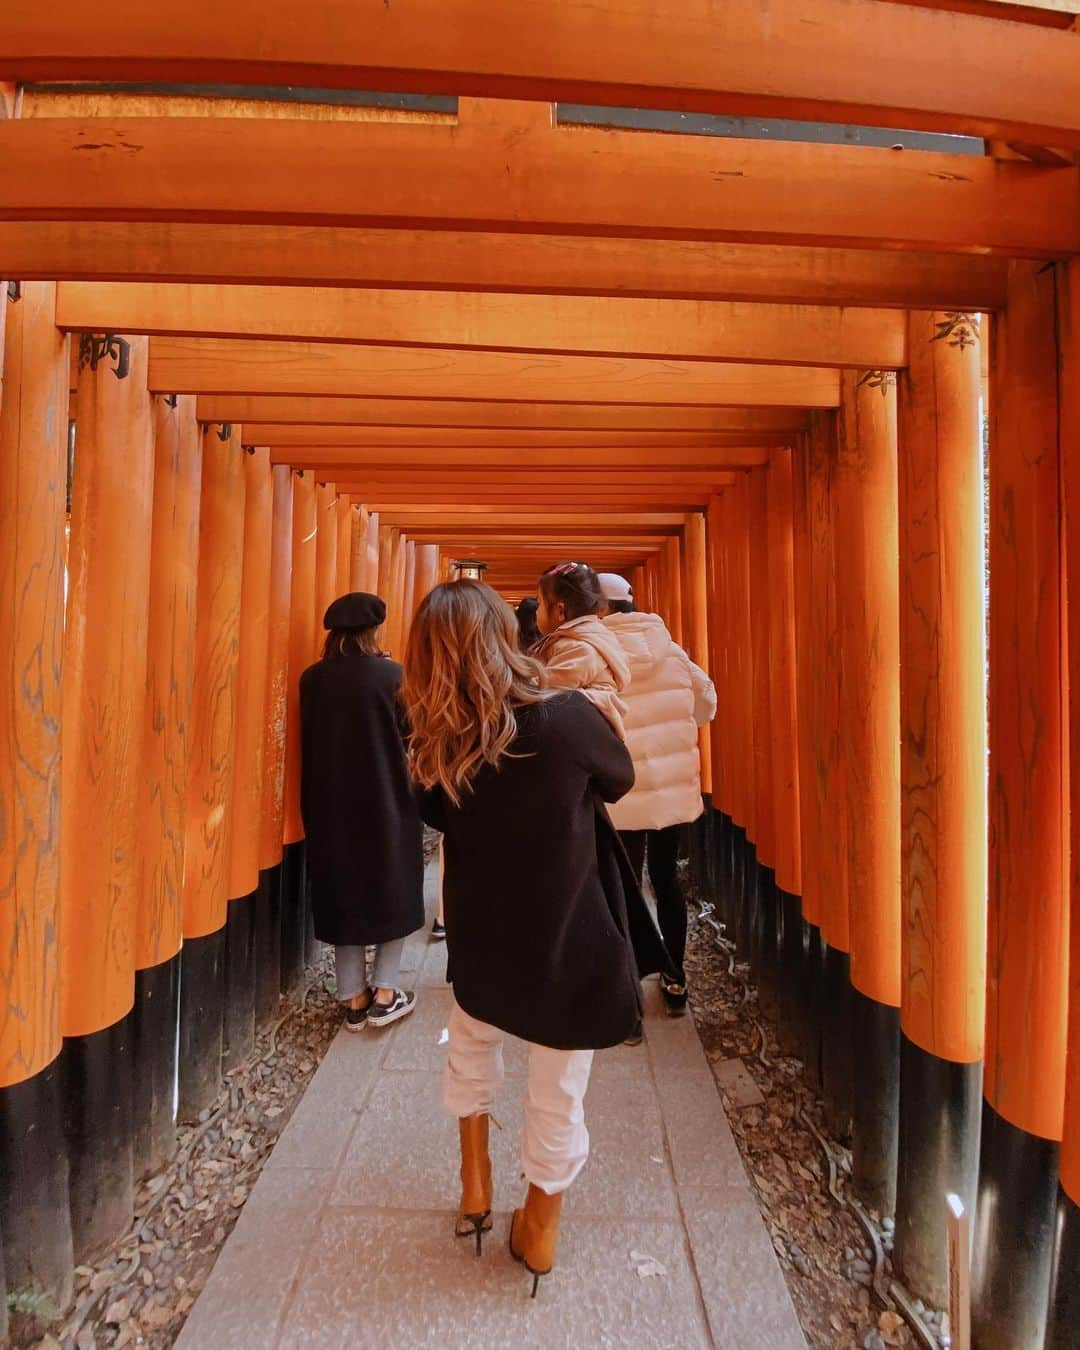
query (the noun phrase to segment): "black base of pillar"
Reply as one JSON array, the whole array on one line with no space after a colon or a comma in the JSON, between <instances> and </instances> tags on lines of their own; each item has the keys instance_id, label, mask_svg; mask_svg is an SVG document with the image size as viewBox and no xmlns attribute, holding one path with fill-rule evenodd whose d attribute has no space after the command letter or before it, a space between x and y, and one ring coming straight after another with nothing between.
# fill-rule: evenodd
<instances>
[{"instance_id":1,"label":"black base of pillar","mask_svg":"<svg viewBox=\"0 0 1080 1350\"><path fill-rule=\"evenodd\" d=\"M917 1046L901 1032L901 1074L895 1260L901 1276L913 1293L933 1307L947 1307L948 1291L947 1233L944 1197L952 1192L960 1198L968 1214L974 1216L979 1153L982 1063L964 1064L940 1059Z\"/></svg>"},{"instance_id":2,"label":"black base of pillar","mask_svg":"<svg viewBox=\"0 0 1080 1350\"><path fill-rule=\"evenodd\" d=\"M304 944L304 967L311 967L317 963L322 949L322 943L315 937L313 915L311 904L311 889L305 875Z\"/></svg>"},{"instance_id":3,"label":"black base of pillar","mask_svg":"<svg viewBox=\"0 0 1080 1350\"><path fill-rule=\"evenodd\" d=\"M1057 1243L1051 1278L1048 1321L1044 1350L1075 1350L1077 1343L1077 1329L1080 1325L1080 1280L1076 1277L1080 1267L1080 1208L1059 1185L1058 1193Z\"/></svg>"},{"instance_id":4,"label":"black base of pillar","mask_svg":"<svg viewBox=\"0 0 1080 1350\"><path fill-rule=\"evenodd\" d=\"M802 1010L800 1004L800 992L804 977L803 972L806 956L806 928L802 916L801 897L777 887L780 925L779 943L778 1038L782 1050L789 1055L799 1056L802 1049Z\"/></svg>"},{"instance_id":5,"label":"black base of pillar","mask_svg":"<svg viewBox=\"0 0 1080 1350\"><path fill-rule=\"evenodd\" d=\"M756 911L754 894L758 869L755 846L746 831L742 829L739 853L739 870L735 917L735 939L739 953L743 961L749 962L751 958L752 936L752 918Z\"/></svg>"},{"instance_id":6,"label":"black base of pillar","mask_svg":"<svg viewBox=\"0 0 1080 1350\"><path fill-rule=\"evenodd\" d=\"M801 1057L807 1082L819 1093L822 1089L822 1027L824 1015L824 947L820 929L816 924L805 923L805 950L799 990Z\"/></svg>"},{"instance_id":7,"label":"black base of pillar","mask_svg":"<svg viewBox=\"0 0 1080 1350\"><path fill-rule=\"evenodd\" d=\"M135 1001L132 1017L133 1060L134 1176L139 1180L158 1171L168 1163L176 1148L176 1126L181 957L179 953L156 966L136 972Z\"/></svg>"},{"instance_id":8,"label":"black base of pillar","mask_svg":"<svg viewBox=\"0 0 1080 1350\"><path fill-rule=\"evenodd\" d=\"M850 983L850 955L826 944L823 958L822 1007L822 1084L827 1123L833 1136L842 1141L849 1141L852 1129L854 1056L852 1037L852 987Z\"/></svg>"},{"instance_id":9,"label":"black base of pillar","mask_svg":"<svg viewBox=\"0 0 1080 1350\"><path fill-rule=\"evenodd\" d=\"M281 864L260 871L255 903L255 963L256 971L255 1016L257 1026L262 1026L276 1016L280 1000L281 958Z\"/></svg>"},{"instance_id":10,"label":"black base of pillar","mask_svg":"<svg viewBox=\"0 0 1080 1350\"><path fill-rule=\"evenodd\" d=\"M899 1009L871 999L853 987L851 993L854 1089L853 1096L853 1188L863 1203L880 1216L892 1215L895 1209L899 1116L900 1056L900 1026Z\"/></svg>"},{"instance_id":11,"label":"black base of pillar","mask_svg":"<svg viewBox=\"0 0 1080 1350\"><path fill-rule=\"evenodd\" d=\"M759 1005L764 1015L776 1023L779 1015L780 971L780 893L776 883L774 868L763 866L760 870L760 883L758 893L759 918L758 923L758 981Z\"/></svg>"},{"instance_id":12,"label":"black base of pillar","mask_svg":"<svg viewBox=\"0 0 1080 1350\"><path fill-rule=\"evenodd\" d=\"M8 1294L27 1289L46 1293L60 1312L68 1306L72 1297L74 1261L69 1202L69 1162L63 1126L61 1056L40 1072L23 1082L0 1088L0 1226L3 1232L3 1262Z\"/></svg>"},{"instance_id":13,"label":"black base of pillar","mask_svg":"<svg viewBox=\"0 0 1080 1350\"><path fill-rule=\"evenodd\" d=\"M1006 1121L984 1099L972 1273L972 1338L981 1350L1010 1350L1018 1346L1043 1346L1045 1335L1057 1212L1058 1144L1031 1134ZM1080 1328L1073 1326L1074 1344L1080 1341ZM1072 1282L1077 1283L1079 1267L1073 1269Z\"/></svg>"},{"instance_id":14,"label":"black base of pillar","mask_svg":"<svg viewBox=\"0 0 1080 1350\"><path fill-rule=\"evenodd\" d=\"M225 947L225 1001L224 1005L222 1070L226 1072L243 1064L253 1051L255 1028L256 967L254 922L257 890L248 895L230 900L228 904Z\"/></svg>"},{"instance_id":15,"label":"black base of pillar","mask_svg":"<svg viewBox=\"0 0 1080 1350\"><path fill-rule=\"evenodd\" d=\"M731 867L731 849L732 823L729 816L721 812L715 812L713 824L713 888L711 897L716 907L717 918L724 924L724 934L729 940L732 936L731 901L732 882Z\"/></svg>"},{"instance_id":16,"label":"black base of pillar","mask_svg":"<svg viewBox=\"0 0 1080 1350\"><path fill-rule=\"evenodd\" d=\"M61 1056L64 1128L70 1165L69 1193L74 1257L80 1263L93 1258L127 1230L133 1217L134 1189L133 1160L133 1018L130 1013L112 1026L86 1036L66 1038Z\"/></svg>"},{"instance_id":17,"label":"black base of pillar","mask_svg":"<svg viewBox=\"0 0 1080 1350\"><path fill-rule=\"evenodd\" d=\"M306 893L304 840L284 846L281 868L282 883L280 908L281 920L281 991L287 994L298 988L303 974L305 947L306 915Z\"/></svg>"},{"instance_id":18,"label":"black base of pillar","mask_svg":"<svg viewBox=\"0 0 1080 1350\"><path fill-rule=\"evenodd\" d=\"M181 953L181 999L179 1057L179 1119L186 1122L196 1121L201 1112L211 1107L220 1089L222 1069L226 931L224 926L215 932L202 937L185 940Z\"/></svg>"}]
</instances>

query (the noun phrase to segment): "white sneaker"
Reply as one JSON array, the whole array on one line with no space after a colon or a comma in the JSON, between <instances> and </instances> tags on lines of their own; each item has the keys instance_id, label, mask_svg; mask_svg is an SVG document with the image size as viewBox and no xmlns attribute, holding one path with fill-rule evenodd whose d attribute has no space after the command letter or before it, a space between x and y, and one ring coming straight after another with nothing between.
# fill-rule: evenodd
<instances>
[{"instance_id":1,"label":"white sneaker","mask_svg":"<svg viewBox=\"0 0 1080 1350\"><path fill-rule=\"evenodd\" d=\"M396 989L393 998L389 1004L384 1005L375 1001L368 1007L367 1025L371 1027L379 1027L388 1025L409 1015L416 1006L416 992Z\"/></svg>"}]
</instances>

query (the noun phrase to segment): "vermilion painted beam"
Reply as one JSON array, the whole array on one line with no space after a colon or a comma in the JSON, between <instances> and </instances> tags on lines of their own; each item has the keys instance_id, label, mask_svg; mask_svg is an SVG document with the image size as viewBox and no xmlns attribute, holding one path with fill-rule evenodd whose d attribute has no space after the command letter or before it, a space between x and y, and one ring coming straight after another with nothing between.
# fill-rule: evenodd
<instances>
[{"instance_id":1,"label":"vermilion painted beam","mask_svg":"<svg viewBox=\"0 0 1080 1350\"><path fill-rule=\"evenodd\" d=\"M906 365L906 317L900 310L639 299L316 288L65 282L58 287L57 320L59 327L77 331L321 341L443 349L498 350L872 368L894 368Z\"/></svg>"},{"instance_id":2,"label":"vermilion painted beam","mask_svg":"<svg viewBox=\"0 0 1080 1350\"><path fill-rule=\"evenodd\" d=\"M338 344L216 339L167 338L151 340L150 387L154 391L208 394L312 394L420 398L590 402L792 407L832 407L838 401L838 372L832 369L553 355L540 357L506 353L427 351L404 348L362 348Z\"/></svg>"},{"instance_id":3,"label":"vermilion painted beam","mask_svg":"<svg viewBox=\"0 0 1080 1350\"><path fill-rule=\"evenodd\" d=\"M1080 180L1077 169L916 151L695 137L509 124L445 125L166 117L162 118L49 118L0 122L0 220L126 220L466 229L580 235L994 252L1035 257L1060 255L1080 250ZM1080 53L1070 34L1052 40Z\"/></svg>"},{"instance_id":4,"label":"vermilion painted beam","mask_svg":"<svg viewBox=\"0 0 1080 1350\"><path fill-rule=\"evenodd\" d=\"M869 123L997 136L1050 137L1049 144L1080 143L1073 35L979 17L858 0L682 0L664 5L605 0L507 0L496 8L481 0L319 0L297 8L283 0L201 8L195 14L183 0L161 0L149 9L132 0L119 0L101 17L68 0L40 7L31 0L8 0L0 78L209 81L454 93Z\"/></svg>"},{"instance_id":5,"label":"vermilion painted beam","mask_svg":"<svg viewBox=\"0 0 1080 1350\"><path fill-rule=\"evenodd\" d=\"M23 278L386 287L819 304L855 304L990 311L1003 304L1005 260L989 256L747 244L438 231L359 229L281 225L236 225L111 221L0 221L0 254L8 274Z\"/></svg>"},{"instance_id":6,"label":"vermilion painted beam","mask_svg":"<svg viewBox=\"0 0 1080 1350\"><path fill-rule=\"evenodd\" d=\"M258 424L244 421L246 441L280 449L291 448L330 447L336 452L355 449L365 454L378 450L396 451L399 458L411 451L437 451L456 457L458 452L493 451L497 453L536 449L561 450L568 455L584 449L647 447L659 451L669 448L736 448L781 444L798 434L797 430L661 431L574 431L471 429L376 428L305 425ZM204 419L215 421L242 421L240 417Z\"/></svg>"},{"instance_id":7,"label":"vermilion painted beam","mask_svg":"<svg viewBox=\"0 0 1080 1350\"><path fill-rule=\"evenodd\" d=\"M333 475L349 469L364 473L370 468L410 472L434 469L448 471L487 469L499 473L513 469L546 468L568 473L587 468L664 470L750 468L768 461L767 447L710 448L593 446L558 448L484 448L476 449L431 447L409 448L286 446L271 446L273 463L286 463Z\"/></svg>"},{"instance_id":8,"label":"vermilion painted beam","mask_svg":"<svg viewBox=\"0 0 1080 1350\"><path fill-rule=\"evenodd\" d=\"M795 432L805 429L807 416L796 410L781 408L739 408L557 403L508 403L488 401L356 398L351 397L210 395L197 398L198 420L239 422L264 437L268 425L367 427L366 436L415 436L417 444L436 427L441 435L464 435L500 436L561 433L586 434L662 433ZM459 443L480 444L481 440L463 440ZM371 428L387 428L386 432L372 432Z\"/></svg>"}]
</instances>

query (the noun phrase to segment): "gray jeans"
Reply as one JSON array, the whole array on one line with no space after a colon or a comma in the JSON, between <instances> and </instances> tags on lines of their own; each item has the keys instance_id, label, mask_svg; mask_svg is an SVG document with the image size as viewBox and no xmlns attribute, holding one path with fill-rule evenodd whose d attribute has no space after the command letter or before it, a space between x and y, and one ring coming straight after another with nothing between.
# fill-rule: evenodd
<instances>
[{"instance_id":1,"label":"gray jeans","mask_svg":"<svg viewBox=\"0 0 1080 1350\"><path fill-rule=\"evenodd\" d=\"M367 949L363 946L353 945L335 945L335 969L338 1001L347 1001L361 994L368 988L398 988L399 969L406 939L402 938L375 946L370 981L368 977Z\"/></svg>"}]
</instances>

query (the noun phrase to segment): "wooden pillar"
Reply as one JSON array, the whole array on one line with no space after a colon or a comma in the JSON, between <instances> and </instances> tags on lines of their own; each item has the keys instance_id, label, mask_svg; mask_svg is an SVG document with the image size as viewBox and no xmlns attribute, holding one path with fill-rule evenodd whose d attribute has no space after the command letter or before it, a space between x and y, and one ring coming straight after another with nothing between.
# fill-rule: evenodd
<instances>
[{"instance_id":1,"label":"wooden pillar","mask_svg":"<svg viewBox=\"0 0 1080 1350\"><path fill-rule=\"evenodd\" d=\"M804 948L800 838L798 742L795 660L792 455L787 449L773 451L767 473L767 534L769 602L769 665L772 801L775 830L775 873L780 973L778 982L779 1028L782 1041L792 1053L798 1053L801 1016L798 994Z\"/></svg>"},{"instance_id":2,"label":"wooden pillar","mask_svg":"<svg viewBox=\"0 0 1080 1350\"><path fill-rule=\"evenodd\" d=\"M688 652L694 662L705 671L710 669L706 543L706 520L703 512L691 512L686 517L686 564L688 607L690 618ZM712 788L712 772L710 738L710 730L707 725L699 730L699 747L702 793L711 798Z\"/></svg>"},{"instance_id":3,"label":"wooden pillar","mask_svg":"<svg viewBox=\"0 0 1080 1350\"><path fill-rule=\"evenodd\" d=\"M266 698L263 725L263 766L259 850L259 892L256 921L256 1019L260 1024L273 1016L278 1007L281 984L283 865L283 846L285 803L285 763L292 562L293 474L286 464L272 467L272 507L267 642Z\"/></svg>"},{"instance_id":4,"label":"wooden pillar","mask_svg":"<svg viewBox=\"0 0 1080 1350\"><path fill-rule=\"evenodd\" d=\"M310 661L320 658L325 639L323 620L326 611L337 596L338 530L336 496L334 484L318 483L316 487L316 521L315 604L312 647Z\"/></svg>"},{"instance_id":5,"label":"wooden pillar","mask_svg":"<svg viewBox=\"0 0 1080 1350\"><path fill-rule=\"evenodd\" d=\"M990 526L988 966L984 1087L973 1283L973 1334L989 1349L1043 1340L1057 1194L1057 1163L1063 1118L1068 966L1068 865L1064 707L1068 691L1061 487L1061 410L1056 315L1069 296L1056 285L1063 266L1011 263L1006 308L991 329Z\"/></svg>"},{"instance_id":6,"label":"wooden pillar","mask_svg":"<svg viewBox=\"0 0 1080 1350\"><path fill-rule=\"evenodd\" d=\"M352 592L366 591L367 544L368 514L366 508L357 503L353 503L353 527L352 531L349 582L348 590Z\"/></svg>"},{"instance_id":7,"label":"wooden pillar","mask_svg":"<svg viewBox=\"0 0 1080 1350\"><path fill-rule=\"evenodd\" d=\"M79 434L73 488L68 605L64 657L61 853L61 1016L64 1035L64 1088L71 1169L71 1215L76 1259L120 1235L131 1221L133 1199L132 1018L134 995L138 812L144 722L153 487L153 438L150 399L146 386L148 340L134 337L128 344L129 372L120 379L121 361L106 357L81 367L78 382Z\"/></svg>"},{"instance_id":8,"label":"wooden pillar","mask_svg":"<svg viewBox=\"0 0 1080 1350\"><path fill-rule=\"evenodd\" d=\"M1075 1275L1080 1266L1080 681L1074 676L1068 682L1067 695L1068 755L1065 774L1071 806L1068 848L1070 908L1067 1049L1062 1139L1059 1163L1057 1243L1052 1276L1045 1350L1067 1350L1080 1322L1080 1286ZM1067 536L1067 589L1070 596L1080 595L1080 419L1080 276L1074 263L1067 264L1059 277L1058 316L1061 371L1061 427L1060 448ZM1074 612L1066 632L1071 672L1080 671L1080 621Z\"/></svg>"},{"instance_id":9,"label":"wooden pillar","mask_svg":"<svg viewBox=\"0 0 1080 1350\"><path fill-rule=\"evenodd\" d=\"M671 536L665 539L664 550L666 597L666 621L673 638L681 647L685 642L683 618L682 558L683 549L680 538L676 536Z\"/></svg>"},{"instance_id":10,"label":"wooden pillar","mask_svg":"<svg viewBox=\"0 0 1080 1350\"><path fill-rule=\"evenodd\" d=\"M848 827L838 653L840 638L837 603L834 486L837 451L837 414L813 414L808 442L807 515L811 563L810 656L812 666L810 711L819 834L817 857L823 945L820 985L821 1003L821 1079L830 1127L840 1138L850 1133L853 1071L850 1014L850 937L847 833Z\"/></svg>"},{"instance_id":11,"label":"wooden pillar","mask_svg":"<svg viewBox=\"0 0 1080 1350\"><path fill-rule=\"evenodd\" d=\"M439 582L440 566L440 546L436 544L422 544L417 546L416 577L413 614L428 594Z\"/></svg>"},{"instance_id":12,"label":"wooden pillar","mask_svg":"<svg viewBox=\"0 0 1080 1350\"><path fill-rule=\"evenodd\" d=\"M180 1008L180 979L187 800L193 680L202 446L193 395L173 400L154 398L154 474L146 682L137 838L136 984L133 1022L135 1161L136 1177L159 1170L174 1152L178 1074L177 1043Z\"/></svg>"},{"instance_id":13,"label":"wooden pillar","mask_svg":"<svg viewBox=\"0 0 1080 1350\"><path fill-rule=\"evenodd\" d=\"M984 1010L986 860L986 722L982 425L980 421L980 348L986 341L974 317L920 312L909 315L909 367L900 380L899 524L900 556L902 1002L900 1127L896 1254L905 1278L924 1298L945 1301L947 1237L941 1195L953 1191L974 1211Z\"/></svg>"},{"instance_id":14,"label":"wooden pillar","mask_svg":"<svg viewBox=\"0 0 1080 1350\"><path fill-rule=\"evenodd\" d=\"M8 1290L36 1288L47 1292L58 1307L66 1306L72 1293L73 1261L68 1202L68 1165L62 1130L59 981L61 718L64 635L64 548L69 369L68 339L55 328L55 282L26 282L17 301L0 298L0 331L7 331L0 366L3 381L0 408L0 897L0 974L5 992L0 1008L0 1218Z\"/></svg>"},{"instance_id":15,"label":"wooden pillar","mask_svg":"<svg viewBox=\"0 0 1080 1350\"><path fill-rule=\"evenodd\" d=\"M403 660L415 607L416 575L416 543L410 539L405 545L403 565L404 569L398 659Z\"/></svg>"},{"instance_id":16,"label":"wooden pillar","mask_svg":"<svg viewBox=\"0 0 1080 1350\"><path fill-rule=\"evenodd\" d=\"M387 562L387 580L384 598L387 608L387 616L384 639L386 647L395 660L400 660L404 595L406 544L408 540L395 528L391 533L389 556Z\"/></svg>"},{"instance_id":17,"label":"wooden pillar","mask_svg":"<svg viewBox=\"0 0 1080 1350\"><path fill-rule=\"evenodd\" d=\"M306 935L305 901L306 887L303 844L304 830L300 807L300 761L299 678L312 661L316 630L316 488L310 472L298 471L293 478L292 552L289 644L287 678L286 743L281 908L281 979L283 992L291 991L299 981L303 971Z\"/></svg>"},{"instance_id":18,"label":"wooden pillar","mask_svg":"<svg viewBox=\"0 0 1080 1350\"><path fill-rule=\"evenodd\" d=\"M273 485L268 448L245 447L243 462L244 493L243 552L238 657L236 677L237 695L236 736L231 804L230 848L226 953L226 1001L224 1027L224 1064L227 1069L244 1062L254 1045L256 992L256 913L258 906L260 836L262 820L264 722L266 703L271 556L273 523Z\"/></svg>"},{"instance_id":19,"label":"wooden pillar","mask_svg":"<svg viewBox=\"0 0 1080 1350\"><path fill-rule=\"evenodd\" d=\"M339 496L336 501L337 521L337 544L338 548L335 591L337 596L347 594L351 589L350 581L353 550L353 543L357 514L353 509L348 496Z\"/></svg>"},{"instance_id":20,"label":"wooden pillar","mask_svg":"<svg viewBox=\"0 0 1080 1350\"><path fill-rule=\"evenodd\" d=\"M730 707L730 699L727 657L727 623L724 603L726 594L724 519L724 492L710 496L706 517L706 593L709 671L718 694L718 709ZM712 785L712 804L715 811L727 821L731 817L724 734L726 717L719 714L707 728Z\"/></svg>"},{"instance_id":21,"label":"wooden pillar","mask_svg":"<svg viewBox=\"0 0 1080 1350\"><path fill-rule=\"evenodd\" d=\"M734 753L740 770L739 788L733 802L735 833L733 846L737 875L733 883L735 907L734 937L740 950L748 958L751 945L751 917L754 912L757 881L757 862L755 846L757 789L754 747L754 702L750 564L750 475L744 473L730 490L729 539L730 586L727 607L732 653L733 700L730 723L736 738Z\"/></svg>"},{"instance_id":22,"label":"wooden pillar","mask_svg":"<svg viewBox=\"0 0 1080 1350\"><path fill-rule=\"evenodd\" d=\"M809 516L810 436L802 434L794 448L792 466L793 557L800 837L801 910L805 934L803 961L797 987L800 1012L800 1051L809 1083L819 1088L821 1077L822 970L823 966L821 844L823 829L830 827L818 817L824 794L819 789L815 745L822 738L817 727L821 714L814 701L821 691L820 669L823 656L814 649L824 627L814 614L813 558Z\"/></svg>"},{"instance_id":23,"label":"wooden pillar","mask_svg":"<svg viewBox=\"0 0 1080 1350\"><path fill-rule=\"evenodd\" d=\"M369 593L378 593L379 580L380 522L378 512L369 512L367 518L366 553L366 570L362 589Z\"/></svg>"},{"instance_id":24,"label":"wooden pillar","mask_svg":"<svg viewBox=\"0 0 1080 1350\"><path fill-rule=\"evenodd\" d=\"M231 810L236 733L237 670L243 555L244 476L238 429L208 425L203 432L192 730L185 841L184 938L181 961L180 1116L192 1120L211 1104L219 1088L222 1057Z\"/></svg>"},{"instance_id":25,"label":"wooden pillar","mask_svg":"<svg viewBox=\"0 0 1080 1350\"><path fill-rule=\"evenodd\" d=\"M900 911L899 663L896 375L893 371L842 372L838 448L834 486L834 528L840 675L840 738L843 755L850 935L849 993L853 1044L853 1183L862 1200L880 1214L894 1209L899 1096Z\"/></svg>"}]
</instances>

